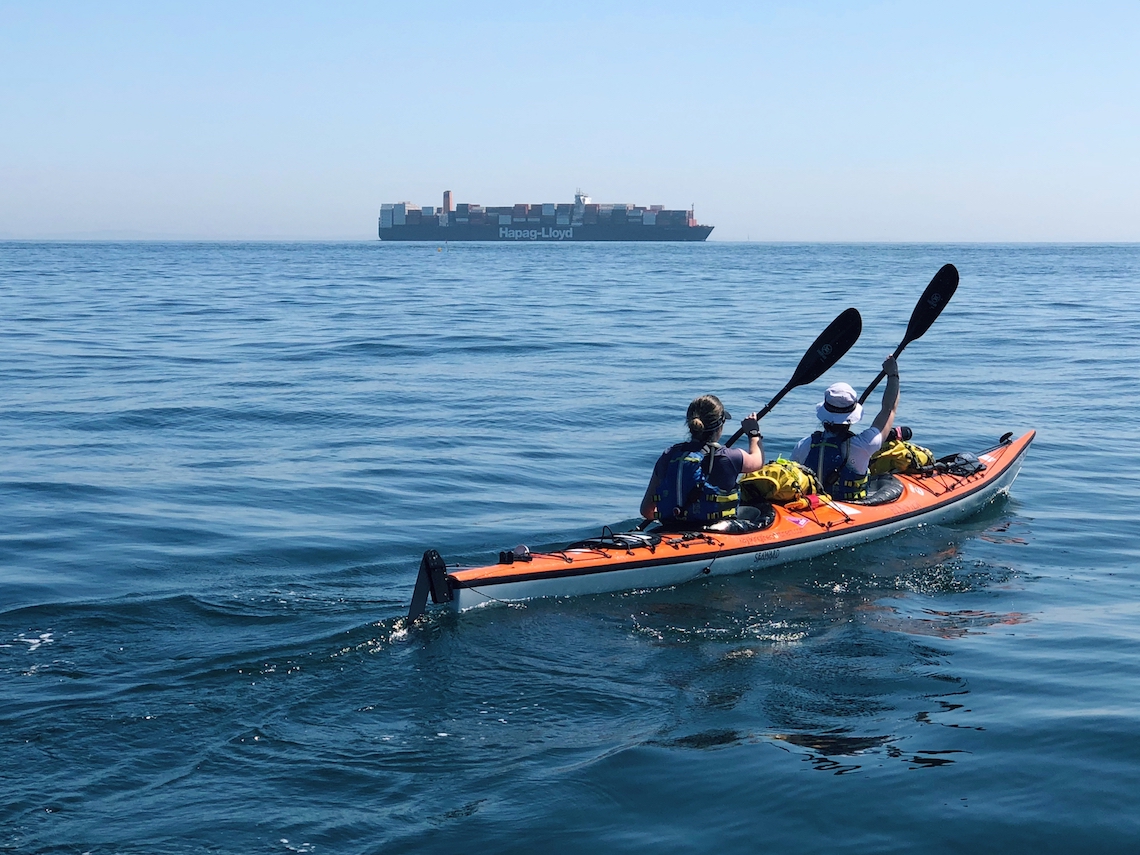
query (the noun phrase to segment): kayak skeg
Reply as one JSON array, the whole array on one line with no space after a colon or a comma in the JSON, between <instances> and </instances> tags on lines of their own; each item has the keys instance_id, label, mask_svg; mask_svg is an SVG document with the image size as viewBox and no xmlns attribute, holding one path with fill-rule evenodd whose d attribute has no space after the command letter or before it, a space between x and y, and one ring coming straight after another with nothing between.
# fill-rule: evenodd
<instances>
[{"instance_id":1,"label":"kayak skeg","mask_svg":"<svg viewBox=\"0 0 1140 855\"><path fill-rule=\"evenodd\" d=\"M700 529L680 530L652 526L643 531L612 532L607 526L598 538L584 540L550 552L533 553L523 547L501 554L497 564L467 568L448 566L435 549L424 552L409 612L409 620L424 614L429 596L433 603L459 611L495 604L506 604L542 597L564 597L673 586L707 576L735 574L810 558L876 540L919 525L952 523L970 517L998 496L1009 492L1036 432L1031 431L1016 439L1006 433L997 445L978 453L946 456L928 472L892 475L883 496L898 493L897 497L873 504L831 501L812 507L773 505L759 524L727 520Z\"/></svg>"}]
</instances>

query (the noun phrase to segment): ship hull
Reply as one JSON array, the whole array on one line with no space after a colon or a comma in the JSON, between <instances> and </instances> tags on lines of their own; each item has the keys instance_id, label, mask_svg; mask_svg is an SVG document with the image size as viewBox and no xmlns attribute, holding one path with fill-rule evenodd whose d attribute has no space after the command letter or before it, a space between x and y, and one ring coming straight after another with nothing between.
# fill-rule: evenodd
<instances>
[{"instance_id":1,"label":"ship hull","mask_svg":"<svg viewBox=\"0 0 1140 855\"><path fill-rule=\"evenodd\" d=\"M706 241L714 227L705 225L674 227L620 224L547 225L535 223L517 223L509 226L457 223L446 226L430 225L403 225L379 229L379 236L382 241L455 242L591 242L604 241L675 242Z\"/></svg>"}]
</instances>

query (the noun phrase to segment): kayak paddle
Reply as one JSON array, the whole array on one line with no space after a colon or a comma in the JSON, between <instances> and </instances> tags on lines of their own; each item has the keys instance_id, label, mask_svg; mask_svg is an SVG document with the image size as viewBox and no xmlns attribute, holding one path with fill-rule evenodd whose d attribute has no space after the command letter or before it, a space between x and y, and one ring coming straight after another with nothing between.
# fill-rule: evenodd
<instances>
[{"instance_id":1,"label":"kayak paddle","mask_svg":"<svg viewBox=\"0 0 1140 855\"><path fill-rule=\"evenodd\" d=\"M940 314L955 292L959 282L959 273L953 264L945 264L935 275L923 293L912 313L904 338L892 355L896 359L908 344L924 335ZM864 403L870 394L886 375L885 370L881 370L874 380L865 390L859 399L860 404Z\"/></svg>"},{"instance_id":2,"label":"kayak paddle","mask_svg":"<svg viewBox=\"0 0 1140 855\"><path fill-rule=\"evenodd\" d=\"M819 335L804 355L787 385L757 413L757 420L763 418L791 389L813 382L843 357L858 339L862 328L861 316L856 308L847 308ZM743 435L744 430L741 426L725 444L730 447Z\"/></svg>"}]
</instances>

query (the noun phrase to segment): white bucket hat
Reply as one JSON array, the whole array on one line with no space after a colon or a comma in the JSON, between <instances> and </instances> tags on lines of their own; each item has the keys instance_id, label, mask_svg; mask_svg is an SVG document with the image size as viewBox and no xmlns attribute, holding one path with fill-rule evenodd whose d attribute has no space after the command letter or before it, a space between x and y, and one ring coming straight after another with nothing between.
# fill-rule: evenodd
<instances>
[{"instance_id":1,"label":"white bucket hat","mask_svg":"<svg viewBox=\"0 0 1140 855\"><path fill-rule=\"evenodd\" d=\"M862 416L863 409L853 388L847 383L840 382L832 385L825 392L824 399L816 408L817 417L821 422L842 425L850 425L859 422Z\"/></svg>"}]
</instances>

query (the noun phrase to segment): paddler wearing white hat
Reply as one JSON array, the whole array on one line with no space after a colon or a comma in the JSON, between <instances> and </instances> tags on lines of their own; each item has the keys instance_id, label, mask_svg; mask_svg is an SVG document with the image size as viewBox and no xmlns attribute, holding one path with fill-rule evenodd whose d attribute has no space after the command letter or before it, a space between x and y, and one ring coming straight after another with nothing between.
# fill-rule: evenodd
<instances>
[{"instance_id":1,"label":"paddler wearing white hat","mask_svg":"<svg viewBox=\"0 0 1140 855\"><path fill-rule=\"evenodd\" d=\"M823 400L816 406L816 414L823 428L803 438L793 449L792 459L813 469L820 478L827 493L837 500L859 500L866 496L867 475L872 455L879 450L892 426L899 404L899 376L897 360L889 355L882 364L887 377L881 408L870 426L857 434L850 428L862 420L863 408L854 389L845 382L833 383L825 392Z\"/></svg>"}]
</instances>

